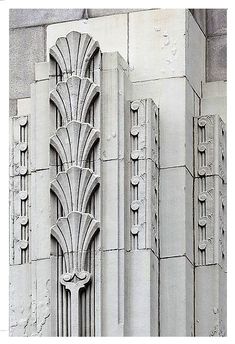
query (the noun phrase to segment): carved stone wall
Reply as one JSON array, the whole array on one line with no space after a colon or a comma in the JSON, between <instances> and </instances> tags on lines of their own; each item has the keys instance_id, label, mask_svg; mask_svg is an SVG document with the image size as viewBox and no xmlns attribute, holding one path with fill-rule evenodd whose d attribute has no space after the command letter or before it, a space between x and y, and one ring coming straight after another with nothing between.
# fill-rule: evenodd
<instances>
[{"instance_id":1,"label":"carved stone wall","mask_svg":"<svg viewBox=\"0 0 235 344\"><path fill-rule=\"evenodd\" d=\"M55 336L59 337L82 336L225 336L226 332L226 140L225 110L218 95L218 85L205 83L205 37L188 10L164 10L158 9L121 14L99 18L89 18L49 25L47 31L45 62L35 63L34 81L31 87L31 97L17 100L17 112L11 117L10 205L10 336ZM215 100L219 108L215 112Z\"/></svg>"}]
</instances>

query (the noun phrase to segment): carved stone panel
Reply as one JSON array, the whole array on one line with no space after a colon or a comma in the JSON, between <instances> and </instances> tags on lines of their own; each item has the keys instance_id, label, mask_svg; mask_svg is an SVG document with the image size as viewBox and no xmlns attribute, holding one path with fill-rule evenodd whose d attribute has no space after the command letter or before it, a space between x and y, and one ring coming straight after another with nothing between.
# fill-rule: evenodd
<instances>
[{"instance_id":1,"label":"carved stone panel","mask_svg":"<svg viewBox=\"0 0 235 344\"><path fill-rule=\"evenodd\" d=\"M51 114L61 118L54 127L54 133L50 140L51 149L50 153L53 160L57 162L57 169L55 177L51 182L51 190L53 194L51 200L52 207L56 212L53 217L57 220L51 228L51 235L56 240L57 250L56 254L57 264L57 300L56 304L57 312L57 336L84 336L93 333L91 321L83 316L89 311L94 319L97 313L93 295L97 285L94 269L94 257L96 249L95 241L100 229L100 224L98 220L100 216L99 193L100 177L95 172L99 172L99 146L100 142L99 119L100 113L97 100L100 92L99 86L95 82L91 70L94 66L94 56L99 50L99 45L87 34L81 34L77 32L71 32L66 36L58 39L55 46L51 48L50 53L58 65L63 81L57 79L55 87L50 93L50 98L52 105ZM61 302L67 305L62 307ZM52 174L54 170L51 166Z\"/></svg>"},{"instance_id":2,"label":"carved stone panel","mask_svg":"<svg viewBox=\"0 0 235 344\"><path fill-rule=\"evenodd\" d=\"M220 176L226 183L226 134L225 125L219 116L215 115L208 116L203 116L194 118L194 129L195 165L195 176L198 177L216 175Z\"/></svg>"},{"instance_id":3,"label":"carved stone panel","mask_svg":"<svg viewBox=\"0 0 235 344\"><path fill-rule=\"evenodd\" d=\"M195 249L196 255L195 260L195 265L200 265L219 264L224 267L226 254L226 225L225 221L226 217L226 204L225 185L219 176L212 176L210 177L196 178L195 181Z\"/></svg>"},{"instance_id":4,"label":"carved stone panel","mask_svg":"<svg viewBox=\"0 0 235 344\"><path fill-rule=\"evenodd\" d=\"M10 203L11 217L10 221L11 225L10 235L11 247L10 260L12 264L23 264L29 262L30 258L29 244L30 228L30 156L29 154L30 150L29 145L30 137L29 139L30 131L29 122L30 114L25 111L18 116L12 117L11 122L11 130L10 175L11 175L10 182Z\"/></svg>"},{"instance_id":5,"label":"carved stone panel","mask_svg":"<svg viewBox=\"0 0 235 344\"><path fill-rule=\"evenodd\" d=\"M158 254L158 190L159 168L159 135L158 128L159 112L157 107L151 99L134 100L131 104L130 117L130 178L131 176L130 185L131 189L130 194L130 204L131 210L130 217L131 221L130 240L130 249L137 250L135 249L152 248L155 253Z\"/></svg>"}]
</instances>

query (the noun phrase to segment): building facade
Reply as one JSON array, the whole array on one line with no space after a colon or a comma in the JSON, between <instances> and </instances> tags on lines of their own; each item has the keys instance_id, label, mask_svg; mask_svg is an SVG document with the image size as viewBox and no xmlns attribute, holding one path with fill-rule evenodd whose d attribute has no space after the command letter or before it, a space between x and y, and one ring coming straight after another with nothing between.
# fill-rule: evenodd
<instances>
[{"instance_id":1,"label":"building facade","mask_svg":"<svg viewBox=\"0 0 235 344\"><path fill-rule=\"evenodd\" d=\"M226 10L151 9L107 10L40 10L14 9L10 13L10 213L10 336L226 336L226 331L226 59Z\"/></svg>"}]
</instances>

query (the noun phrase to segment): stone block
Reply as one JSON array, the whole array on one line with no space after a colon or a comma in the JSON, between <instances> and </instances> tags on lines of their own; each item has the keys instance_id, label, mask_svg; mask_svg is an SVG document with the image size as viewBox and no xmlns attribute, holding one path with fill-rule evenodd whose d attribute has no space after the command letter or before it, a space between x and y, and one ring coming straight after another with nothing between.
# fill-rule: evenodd
<instances>
[{"instance_id":1,"label":"stone block","mask_svg":"<svg viewBox=\"0 0 235 344\"><path fill-rule=\"evenodd\" d=\"M37 81L47 79L49 78L49 63L47 62L41 62L43 63L39 63L35 64L35 81Z\"/></svg>"},{"instance_id":2,"label":"stone block","mask_svg":"<svg viewBox=\"0 0 235 344\"><path fill-rule=\"evenodd\" d=\"M207 9L207 36L216 35L226 34L227 32L227 9L224 9L219 8L215 9Z\"/></svg>"},{"instance_id":3,"label":"stone block","mask_svg":"<svg viewBox=\"0 0 235 344\"><path fill-rule=\"evenodd\" d=\"M129 53L130 77L132 82L181 76L185 75L185 17L186 13L184 9L162 9L160 10L156 10L142 11L129 14Z\"/></svg>"},{"instance_id":4,"label":"stone block","mask_svg":"<svg viewBox=\"0 0 235 344\"><path fill-rule=\"evenodd\" d=\"M57 39L61 36L65 36L71 31L78 31L82 33L84 32L90 34L95 40L99 41L100 47L102 52L111 52L118 51L125 60L127 60L127 14L120 14L116 15L104 17L92 18L88 20L80 20L63 23L49 25L47 28L47 56L49 51L49 50L55 43Z\"/></svg>"},{"instance_id":5,"label":"stone block","mask_svg":"<svg viewBox=\"0 0 235 344\"><path fill-rule=\"evenodd\" d=\"M15 99L10 99L9 102L9 116L12 117L17 115L17 100Z\"/></svg>"},{"instance_id":6,"label":"stone block","mask_svg":"<svg viewBox=\"0 0 235 344\"><path fill-rule=\"evenodd\" d=\"M204 34L205 36L206 34L206 9L190 9L190 11L192 14L197 23Z\"/></svg>"},{"instance_id":7,"label":"stone block","mask_svg":"<svg viewBox=\"0 0 235 344\"><path fill-rule=\"evenodd\" d=\"M179 255L186 255L193 263L193 179L187 169L183 167L176 168L162 169L160 171L160 200L159 217L160 239L160 251L161 257L167 257Z\"/></svg>"},{"instance_id":8,"label":"stone block","mask_svg":"<svg viewBox=\"0 0 235 344\"><path fill-rule=\"evenodd\" d=\"M31 287L31 264L22 264L20 265L10 266L9 273L10 284L9 285L9 336L31 336L32 325L31 306L32 308Z\"/></svg>"},{"instance_id":9,"label":"stone block","mask_svg":"<svg viewBox=\"0 0 235 344\"><path fill-rule=\"evenodd\" d=\"M35 63L44 61L45 53L44 47L44 43L45 33L44 28L39 26L40 27L17 29L11 30L9 39L10 41L10 59L9 63L10 73L10 78L9 82L10 88L10 98L24 98L30 96L30 85L34 80L34 65Z\"/></svg>"},{"instance_id":10,"label":"stone block","mask_svg":"<svg viewBox=\"0 0 235 344\"><path fill-rule=\"evenodd\" d=\"M214 81L216 82L211 82L203 83L202 86L202 100L207 98L226 97L227 95L227 82L221 81ZM215 114L214 111L213 114Z\"/></svg>"},{"instance_id":11,"label":"stone block","mask_svg":"<svg viewBox=\"0 0 235 344\"><path fill-rule=\"evenodd\" d=\"M31 168L33 172L39 169L44 169L49 168L49 156L50 134L50 122L52 119L49 115L50 106L49 99L49 80L43 80L37 82L32 85L31 90L31 114L32 112L31 121L31 148L32 152L31 157Z\"/></svg>"},{"instance_id":12,"label":"stone block","mask_svg":"<svg viewBox=\"0 0 235 344\"><path fill-rule=\"evenodd\" d=\"M102 308L102 325L101 336L124 336L124 303L125 297L124 282L125 278L124 273L124 250L113 250L102 252L102 288L101 292ZM110 299L112 301L110 304Z\"/></svg>"},{"instance_id":13,"label":"stone block","mask_svg":"<svg viewBox=\"0 0 235 344\"><path fill-rule=\"evenodd\" d=\"M40 9L10 9L10 28L17 28L21 27L34 26L70 21L74 20L78 20L82 18L86 18L86 13L84 13L84 9L74 9L70 8L64 9ZM88 19L89 18L105 16L127 13L137 11L144 9L130 8L127 9L117 8L114 9L110 8L101 9L103 8L93 9L91 8L87 10Z\"/></svg>"},{"instance_id":14,"label":"stone block","mask_svg":"<svg viewBox=\"0 0 235 344\"><path fill-rule=\"evenodd\" d=\"M192 87L199 96L201 96L201 83L205 81L205 70L206 48L206 39L204 35L198 26L193 17L191 13L187 10L186 33L186 39L185 46L186 44L185 70L185 74L189 81Z\"/></svg>"},{"instance_id":15,"label":"stone block","mask_svg":"<svg viewBox=\"0 0 235 344\"><path fill-rule=\"evenodd\" d=\"M194 111L194 94L187 81L185 78L171 78L152 81L135 83L133 89L133 99L146 98L152 98L159 108L160 152L160 167L163 168L186 165L189 170L193 173L193 158L192 153L193 141L192 128L193 126L192 119Z\"/></svg>"},{"instance_id":16,"label":"stone block","mask_svg":"<svg viewBox=\"0 0 235 344\"><path fill-rule=\"evenodd\" d=\"M196 267L195 272L195 289L195 302L195 326L196 336L210 337L217 336L226 336L226 289L226 279L227 277L225 272L223 272L219 265L212 265L206 266Z\"/></svg>"},{"instance_id":17,"label":"stone block","mask_svg":"<svg viewBox=\"0 0 235 344\"><path fill-rule=\"evenodd\" d=\"M52 224L50 216L50 179L49 170L43 170L41 171L33 172L31 175L31 188L33 191L31 195L31 255L32 260L42 259L50 257L51 245L51 239L50 228Z\"/></svg>"},{"instance_id":18,"label":"stone block","mask_svg":"<svg viewBox=\"0 0 235 344\"><path fill-rule=\"evenodd\" d=\"M125 241L124 236L127 231L127 229L126 214L129 210L130 205L128 203L129 199L126 197L129 187L129 179L126 175L128 168L125 164L124 160L119 160L103 161L101 164L101 173L103 182L102 185L102 204L101 212L102 230L106 233L103 237L103 244L102 246L104 250L111 249L123 249Z\"/></svg>"},{"instance_id":19,"label":"stone block","mask_svg":"<svg viewBox=\"0 0 235 344\"><path fill-rule=\"evenodd\" d=\"M193 267L189 262L186 257L173 257L175 258L160 259L160 309L161 313L160 318L160 336L194 336L194 332L193 305L194 301L193 296Z\"/></svg>"},{"instance_id":20,"label":"stone block","mask_svg":"<svg viewBox=\"0 0 235 344\"><path fill-rule=\"evenodd\" d=\"M51 259L44 259L31 262L32 276L32 316L33 324L31 336L43 337L47 337L51 335L51 281Z\"/></svg>"},{"instance_id":21,"label":"stone block","mask_svg":"<svg viewBox=\"0 0 235 344\"><path fill-rule=\"evenodd\" d=\"M124 141L129 133L129 119L127 115L130 112L128 100L131 89L127 74L127 65L119 53L105 53L102 65L102 85L101 124L102 128L101 135L101 160L119 159L123 159L127 153L125 147Z\"/></svg>"},{"instance_id":22,"label":"stone block","mask_svg":"<svg viewBox=\"0 0 235 344\"><path fill-rule=\"evenodd\" d=\"M207 40L207 82L216 81L223 81L227 80L227 36L225 35L220 35L222 36L217 36L209 37Z\"/></svg>"},{"instance_id":23,"label":"stone block","mask_svg":"<svg viewBox=\"0 0 235 344\"><path fill-rule=\"evenodd\" d=\"M126 309L125 316L125 336L158 336L158 272L158 260L151 250L134 250L136 251L126 252L126 282L125 305Z\"/></svg>"},{"instance_id":24,"label":"stone block","mask_svg":"<svg viewBox=\"0 0 235 344\"><path fill-rule=\"evenodd\" d=\"M203 96L201 100L201 110L202 114L216 114L220 116L225 123L226 123L227 113L227 83L223 81L216 81L214 82L210 82L203 84L202 89Z\"/></svg>"}]
</instances>

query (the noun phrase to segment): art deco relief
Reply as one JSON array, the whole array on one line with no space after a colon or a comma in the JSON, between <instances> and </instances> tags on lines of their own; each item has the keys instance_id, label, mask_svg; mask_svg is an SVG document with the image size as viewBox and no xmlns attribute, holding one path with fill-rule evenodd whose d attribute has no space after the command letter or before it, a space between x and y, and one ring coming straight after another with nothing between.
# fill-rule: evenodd
<instances>
[{"instance_id":1,"label":"art deco relief","mask_svg":"<svg viewBox=\"0 0 235 344\"><path fill-rule=\"evenodd\" d=\"M223 270L226 265L226 128L219 116L208 115L191 118L191 126L185 125L186 136L190 136L192 168L190 172L187 166L161 166L161 142L168 144L167 136L161 141L161 134L167 124L166 118L162 119L161 106L145 96L149 93L137 81L131 82L128 63L117 53L101 51L99 43L88 34L72 31L63 37L59 37L48 50L48 61L36 65L35 80L32 86L30 105L11 119L11 149L12 157L10 171L11 224L10 233L10 265L23 277L20 283L20 301L17 297L16 282L18 274L11 284L10 327L12 336L56 336L60 337L81 336L121 336L130 335L161 336L164 331L162 309L163 295L175 295L174 273L178 269L194 279L190 293L183 278L181 282L183 293L179 298L192 297L190 305L195 311L189 323L191 336L195 334L197 312L196 295L202 284L198 272L200 268L218 264ZM168 176L176 175L181 184L172 192L179 195L179 199L170 199L166 206L172 209L177 202L186 203L191 196L190 211L190 215L175 215L173 234L169 241L173 249L180 247L180 255L161 256L161 217L164 198L162 183L168 183ZM186 260L170 274L165 266L166 258ZM181 230L180 226L185 226L181 243L172 243L175 232ZM168 277L172 282L164 289L160 284ZM164 93L165 89L157 79L157 87ZM170 115L163 111L163 116Z\"/></svg>"},{"instance_id":2,"label":"art deco relief","mask_svg":"<svg viewBox=\"0 0 235 344\"><path fill-rule=\"evenodd\" d=\"M95 168L90 166L89 162L92 158L94 165L100 164L94 152L94 146L99 149L100 143L100 131L95 125L100 112L94 109L94 103L100 92L99 86L95 84L93 80L87 77L87 72L95 58L94 54L99 54L99 45L89 35L72 32L66 36L58 39L55 46L51 48L50 53L59 67L63 81L59 81L50 93L50 98L55 107L54 111L60 116L63 126L56 127L55 133L51 138L50 143L54 150L51 154L58 154L61 164L62 171L58 172L55 179L51 181L51 189L57 197L57 201L62 205L61 213L56 222L51 229L51 233L59 245L63 258L63 267L58 276L58 283L62 285L65 301L70 313L64 307L61 309L63 328L58 328L58 334L74 336L84 335L84 322L86 328L90 326L83 314L96 312L92 305L92 296L88 292L87 285L95 283L94 275L87 265L87 256L91 254L92 241L100 230L99 213L95 199L97 191L100 185L100 178L95 172ZM82 299L81 290L85 292L86 304L82 306ZM57 307L60 308L60 295L58 295Z\"/></svg>"},{"instance_id":3,"label":"art deco relief","mask_svg":"<svg viewBox=\"0 0 235 344\"><path fill-rule=\"evenodd\" d=\"M203 116L194 119L195 147L195 221L196 225L195 230L195 235L196 265L205 265L217 263L224 267L225 253L225 235L226 227L225 223L226 215L226 198L225 194L226 184L226 167L225 152L226 136L225 125L219 117L220 116Z\"/></svg>"}]
</instances>

